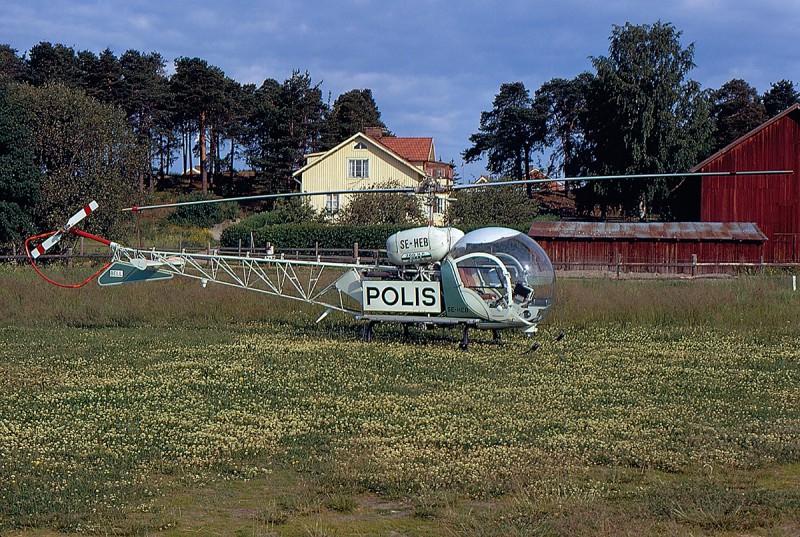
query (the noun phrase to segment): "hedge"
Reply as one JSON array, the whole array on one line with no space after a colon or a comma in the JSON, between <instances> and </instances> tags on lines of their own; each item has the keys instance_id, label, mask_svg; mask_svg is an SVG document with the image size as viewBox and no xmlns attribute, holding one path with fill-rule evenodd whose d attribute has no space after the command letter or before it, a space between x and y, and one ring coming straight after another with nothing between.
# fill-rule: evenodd
<instances>
[{"instance_id":1,"label":"hedge","mask_svg":"<svg viewBox=\"0 0 800 537\"><path fill-rule=\"evenodd\" d=\"M255 246L262 247L268 242L277 248L313 248L318 244L322 248L350 248L357 242L360 248L375 249L383 249L389 236L404 229L408 229L413 226L387 224L367 226L313 223L258 225L271 220L267 216L261 220L251 217L239 224L226 228L222 233L220 241L222 247L238 247L240 240L243 247L249 247L252 233ZM526 225L513 228L527 234L530 226ZM461 230L468 232L474 229L468 228Z\"/></svg>"},{"instance_id":2,"label":"hedge","mask_svg":"<svg viewBox=\"0 0 800 537\"><path fill-rule=\"evenodd\" d=\"M252 233L255 246L262 247L268 242L277 248L314 248L317 244L322 248L352 248L354 243L358 243L360 248L375 249L383 249L389 236L411 226L405 225L377 225L371 226L337 225L314 223L303 223L299 224L283 224L269 225L258 228L239 224L226 228L222 233L220 241L223 247L238 247L240 243L244 247L249 247Z\"/></svg>"}]
</instances>

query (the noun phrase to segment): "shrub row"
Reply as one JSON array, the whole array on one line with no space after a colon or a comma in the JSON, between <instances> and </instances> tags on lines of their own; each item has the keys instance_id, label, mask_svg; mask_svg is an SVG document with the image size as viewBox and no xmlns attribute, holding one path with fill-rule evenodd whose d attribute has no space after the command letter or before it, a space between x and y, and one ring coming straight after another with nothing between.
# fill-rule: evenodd
<instances>
[{"instance_id":1,"label":"shrub row","mask_svg":"<svg viewBox=\"0 0 800 537\"><path fill-rule=\"evenodd\" d=\"M401 230L411 228L411 225L386 224L366 226L316 223L316 222L277 224L269 216L265 217L258 216L247 219L240 223L225 229L222 233L220 242L222 247L237 247L240 243L244 247L249 247L252 241L254 246L261 247L268 242L278 248L314 248L317 244L323 248L350 248L357 242L361 248L376 249L383 249L389 236ZM528 233L529 225L513 228L523 233ZM461 228L467 233L477 227ZM261 213L267 216L271 213Z\"/></svg>"},{"instance_id":2,"label":"shrub row","mask_svg":"<svg viewBox=\"0 0 800 537\"><path fill-rule=\"evenodd\" d=\"M191 226L205 228L209 228L227 219L231 219L236 218L238 211L238 205L234 203L208 203L210 204L187 205L178 207L175 211L167 216L166 220L174 224L182 226ZM178 202L191 202L212 200L217 198L200 193L195 193L179 198Z\"/></svg>"},{"instance_id":3,"label":"shrub row","mask_svg":"<svg viewBox=\"0 0 800 537\"><path fill-rule=\"evenodd\" d=\"M268 242L278 248L314 248L318 243L321 248L350 248L357 242L361 248L378 249L385 248L386 240L392 234L403 229L409 229L409 225L376 225L370 226L336 225L317 223L303 223L299 224L277 224L254 228L250 225L237 224L224 230L221 236L221 247L238 247L240 240L243 247L251 246L251 234L255 246L262 247Z\"/></svg>"}]
</instances>

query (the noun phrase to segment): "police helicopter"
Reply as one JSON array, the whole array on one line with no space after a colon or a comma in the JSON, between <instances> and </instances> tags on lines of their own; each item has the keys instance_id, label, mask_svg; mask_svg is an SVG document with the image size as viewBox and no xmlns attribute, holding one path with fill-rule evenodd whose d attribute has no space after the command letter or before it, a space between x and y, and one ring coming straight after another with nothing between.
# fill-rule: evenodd
<instances>
[{"instance_id":1,"label":"police helicopter","mask_svg":"<svg viewBox=\"0 0 800 537\"><path fill-rule=\"evenodd\" d=\"M468 348L470 328L492 330L495 340L499 340L499 330L514 328L532 336L554 306L556 277L551 261L541 246L523 232L500 227L488 227L466 233L453 227L426 226L399 231L386 239L387 264L354 262L349 263L294 259L268 252L261 255L227 255L214 250L208 253L132 248L83 231L76 226L99 207L93 200L77 213L60 229L28 238L24 244L31 265L47 281L59 286L77 288L96 278L101 287L169 279L176 275L199 280L203 287L210 283L236 287L272 296L314 304L324 308L318 323L332 311L343 312L364 323L363 339L371 342L374 324L384 322L401 323L406 331L410 325L462 328L461 349ZM66 286L47 278L36 264L40 257L70 233L110 247L111 259L85 282ZM428 178L417 188L396 188L277 194L133 207L123 210L132 212L185 205L313 195L371 192L376 194L394 192L429 195L432 207L435 194L443 192L435 180ZM623 177L632 179L718 175L767 174L777 172L702 172L691 174L648 174ZM451 190L553 182L553 178L457 185ZM555 179L561 181L620 179L621 175Z\"/></svg>"}]
</instances>

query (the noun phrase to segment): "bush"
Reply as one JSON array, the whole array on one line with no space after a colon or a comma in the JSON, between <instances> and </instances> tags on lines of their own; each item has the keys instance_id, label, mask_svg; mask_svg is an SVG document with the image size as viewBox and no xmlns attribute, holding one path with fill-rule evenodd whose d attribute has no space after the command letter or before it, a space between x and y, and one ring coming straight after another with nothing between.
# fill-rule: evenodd
<instances>
[{"instance_id":1,"label":"bush","mask_svg":"<svg viewBox=\"0 0 800 537\"><path fill-rule=\"evenodd\" d=\"M394 233L403 229L409 229L409 225L393 225L389 224L369 226L339 225L329 225L317 223L285 224L269 225L257 228L251 226L252 222L249 218L248 221L229 227L222 232L220 244L224 247L235 247L240 244L250 246L251 234L256 245L263 245L268 242L278 248L313 248L318 244L324 248L351 248L356 241L361 248L380 249L385 247L386 239Z\"/></svg>"},{"instance_id":2,"label":"bush","mask_svg":"<svg viewBox=\"0 0 800 537\"><path fill-rule=\"evenodd\" d=\"M235 219L238 215L238 209L236 203L211 203L181 206L165 218L170 222L181 226L194 227L209 228L227 219ZM212 196L206 195L201 193L195 193L178 199L178 202L202 201L218 199Z\"/></svg>"}]
</instances>

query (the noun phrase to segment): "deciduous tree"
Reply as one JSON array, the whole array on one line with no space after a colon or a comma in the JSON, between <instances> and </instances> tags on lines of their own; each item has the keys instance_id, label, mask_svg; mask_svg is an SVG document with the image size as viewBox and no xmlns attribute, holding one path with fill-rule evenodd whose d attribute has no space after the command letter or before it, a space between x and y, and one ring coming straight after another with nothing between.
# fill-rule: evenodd
<instances>
[{"instance_id":1,"label":"deciduous tree","mask_svg":"<svg viewBox=\"0 0 800 537\"><path fill-rule=\"evenodd\" d=\"M16 85L0 84L0 249L6 249L13 243L18 244L25 235L33 230L35 211L40 194L41 175L35 165L33 149L29 139L22 107L15 103L12 94Z\"/></svg>"},{"instance_id":2,"label":"deciduous tree","mask_svg":"<svg viewBox=\"0 0 800 537\"><path fill-rule=\"evenodd\" d=\"M21 84L15 97L17 106L24 111L30 135L28 139L33 155L33 165L43 173L42 202L38 207L39 216L46 228L54 229L64 224L77 208L82 207L91 199L97 200L103 208L86 223L88 227L103 233L111 232L120 221L119 210L124 206L135 204L139 173L146 164L135 137L123 113L119 108L103 104L87 96L83 92L60 85L50 85L40 88Z\"/></svg>"},{"instance_id":3,"label":"deciduous tree","mask_svg":"<svg viewBox=\"0 0 800 537\"><path fill-rule=\"evenodd\" d=\"M388 224L401 224L408 223L423 225L427 222L427 212L423 209L422 204L418 196L404 193L366 193L354 193L349 202L339 214L339 221L350 224L357 225ZM373 188L397 188L400 184L390 181L377 184Z\"/></svg>"},{"instance_id":4,"label":"deciduous tree","mask_svg":"<svg viewBox=\"0 0 800 537\"><path fill-rule=\"evenodd\" d=\"M449 224L468 230L488 226L501 226L519 229L529 227L531 223L540 213L539 203L527 196L523 187L511 185L505 186L488 186L484 188L460 190L457 194L457 201L448 205L446 220Z\"/></svg>"},{"instance_id":5,"label":"deciduous tree","mask_svg":"<svg viewBox=\"0 0 800 537\"><path fill-rule=\"evenodd\" d=\"M670 173L684 171L697 162L700 156L708 152L711 128L708 118L708 102L698 83L686 77L693 66L694 45L683 47L680 42L681 33L669 23L657 22L651 25L634 25L614 26L610 41L609 54L592 59L597 72L589 93L585 148L588 153L582 160L584 171L590 174ZM582 193L592 195L592 202L599 204L605 213L608 208L618 208L625 214L643 217L653 209L667 214L669 196L676 182L664 179L643 181L603 181L591 183Z\"/></svg>"}]
</instances>

